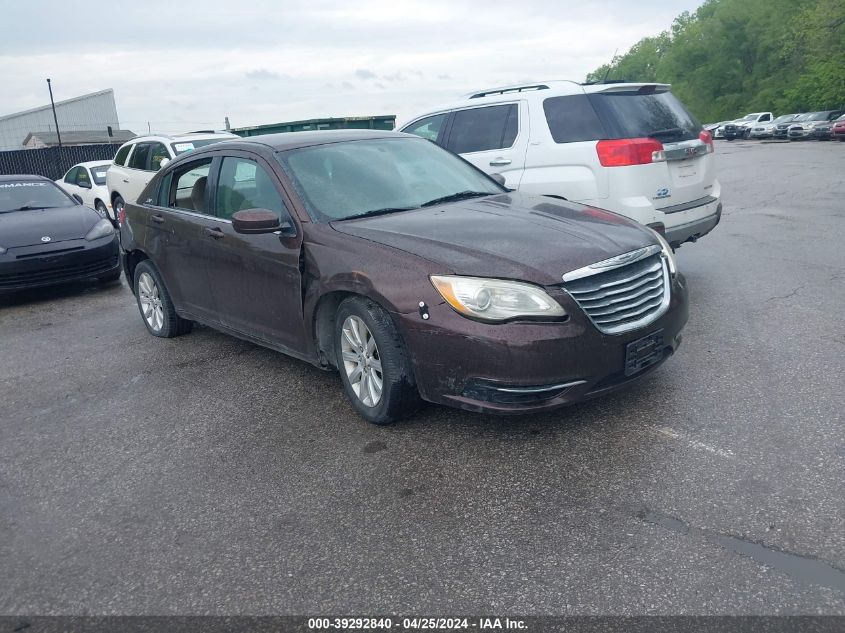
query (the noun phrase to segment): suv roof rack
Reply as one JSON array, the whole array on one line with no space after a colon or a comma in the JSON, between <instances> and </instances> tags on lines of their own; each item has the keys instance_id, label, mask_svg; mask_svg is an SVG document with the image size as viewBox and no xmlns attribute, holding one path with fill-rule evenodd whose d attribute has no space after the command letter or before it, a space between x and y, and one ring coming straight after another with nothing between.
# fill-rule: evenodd
<instances>
[{"instance_id":1,"label":"suv roof rack","mask_svg":"<svg viewBox=\"0 0 845 633\"><path fill-rule=\"evenodd\" d=\"M580 85L587 85L608 84L631 83L636 83L630 81L626 79L602 79L604 80L599 80L584 82Z\"/></svg>"},{"instance_id":2,"label":"suv roof rack","mask_svg":"<svg viewBox=\"0 0 845 633\"><path fill-rule=\"evenodd\" d=\"M521 92L529 90L540 90L549 89L549 86L545 84L532 84L528 85L514 86L508 87L496 88L480 92L470 94L469 99L479 98L487 96L504 94L514 92Z\"/></svg>"}]
</instances>

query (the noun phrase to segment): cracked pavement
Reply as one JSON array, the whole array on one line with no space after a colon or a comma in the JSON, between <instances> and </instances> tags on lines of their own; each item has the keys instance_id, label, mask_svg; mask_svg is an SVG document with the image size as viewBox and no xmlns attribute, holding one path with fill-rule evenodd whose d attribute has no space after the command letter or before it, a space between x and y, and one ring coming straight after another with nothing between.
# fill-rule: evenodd
<instances>
[{"instance_id":1,"label":"cracked pavement","mask_svg":"<svg viewBox=\"0 0 845 633\"><path fill-rule=\"evenodd\" d=\"M411 420L383 429L356 418L335 375L202 327L185 337L164 341L147 335L127 287L76 286L18 296L0 308L0 508L0 613L7 614L594 614L845 614L845 434L843 427L845 219L841 179L845 169L845 144L717 142L717 159L726 215L711 235L677 253L691 291L690 319L680 351L653 375L621 393L545 415L505 420L429 406Z\"/></svg>"}]
</instances>

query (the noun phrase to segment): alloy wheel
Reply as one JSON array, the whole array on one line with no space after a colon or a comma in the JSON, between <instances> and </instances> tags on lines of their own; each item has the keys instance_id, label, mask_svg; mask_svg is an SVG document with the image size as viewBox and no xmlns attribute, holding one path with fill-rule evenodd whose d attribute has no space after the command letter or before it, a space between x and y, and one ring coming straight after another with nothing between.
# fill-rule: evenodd
<instances>
[{"instance_id":1,"label":"alloy wheel","mask_svg":"<svg viewBox=\"0 0 845 633\"><path fill-rule=\"evenodd\" d=\"M383 389L383 377L381 361L377 345L372 333L362 319L351 314L344 322L342 327L341 348L344 369L353 391L365 406L374 407L381 401Z\"/></svg>"},{"instance_id":2,"label":"alloy wheel","mask_svg":"<svg viewBox=\"0 0 845 633\"><path fill-rule=\"evenodd\" d=\"M139 276L138 281L138 292L139 302L144 318L151 329L156 332L160 331L164 323L164 312L162 300L159 289L153 277L146 272L142 272Z\"/></svg>"}]
</instances>

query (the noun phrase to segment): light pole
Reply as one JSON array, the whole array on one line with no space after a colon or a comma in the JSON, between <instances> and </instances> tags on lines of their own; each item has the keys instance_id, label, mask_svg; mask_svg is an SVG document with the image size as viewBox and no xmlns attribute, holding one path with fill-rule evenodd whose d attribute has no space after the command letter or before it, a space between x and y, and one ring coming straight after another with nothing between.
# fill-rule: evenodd
<instances>
[{"instance_id":1,"label":"light pole","mask_svg":"<svg viewBox=\"0 0 845 633\"><path fill-rule=\"evenodd\" d=\"M50 94L51 104L57 134L58 142L58 146L60 150L62 147L61 137L58 124L55 106L51 85L51 81L50 78L47 78L48 88Z\"/></svg>"}]
</instances>

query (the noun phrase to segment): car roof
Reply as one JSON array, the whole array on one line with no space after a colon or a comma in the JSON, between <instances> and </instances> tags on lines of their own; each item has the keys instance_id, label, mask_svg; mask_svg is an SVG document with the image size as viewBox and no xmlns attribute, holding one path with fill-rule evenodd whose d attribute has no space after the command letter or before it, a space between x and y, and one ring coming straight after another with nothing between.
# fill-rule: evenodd
<instances>
[{"instance_id":1,"label":"car roof","mask_svg":"<svg viewBox=\"0 0 845 633\"><path fill-rule=\"evenodd\" d=\"M113 164L111 160L101 160L97 161L89 161L77 163L72 167L80 166L84 166L89 168L92 167L109 165Z\"/></svg>"},{"instance_id":2,"label":"car roof","mask_svg":"<svg viewBox=\"0 0 845 633\"><path fill-rule=\"evenodd\" d=\"M233 149L259 145L265 146L277 151L317 145L351 141L384 138L408 138L419 139L417 136L398 132L375 130L347 130L333 130L311 131L270 134L244 138L237 141L228 141L225 146ZM201 148L201 150L212 150L219 149L218 145Z\"/></svg>"},{"instance_id":3,"label":"car roof","mask_svg":"<svg viewBox=\"0 0 845 633\"><path fill-rule=\"evenodd\" d=\"M0 175L0 182L23 181L41 181L54 182L46 177L40 175L26 174L14 174L10 175Z\"/></svg>"}]
</instances>

